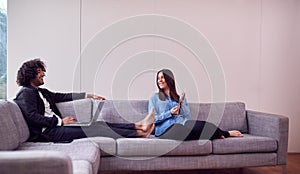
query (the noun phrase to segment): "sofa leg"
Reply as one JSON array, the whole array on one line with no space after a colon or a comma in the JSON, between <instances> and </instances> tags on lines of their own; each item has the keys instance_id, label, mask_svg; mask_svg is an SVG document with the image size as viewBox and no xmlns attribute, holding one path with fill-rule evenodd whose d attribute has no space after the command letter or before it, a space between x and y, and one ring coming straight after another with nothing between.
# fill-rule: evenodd
<instances>
[{"instance_id":1,"label":"sofa leg","mask_svg":"<svg viewBox=\"0 0 300 174\"><path fill-rule=\"evenodd\" d=\"M286 165L282 165L282 174L287 174L286 169Z\"/></svg>"}]
</instances>

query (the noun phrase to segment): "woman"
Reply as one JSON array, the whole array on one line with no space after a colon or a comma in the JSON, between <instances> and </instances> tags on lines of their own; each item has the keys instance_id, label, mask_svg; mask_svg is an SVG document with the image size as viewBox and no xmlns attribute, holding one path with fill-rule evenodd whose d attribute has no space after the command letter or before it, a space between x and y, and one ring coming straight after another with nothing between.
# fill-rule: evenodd
<instances>
[{"instance_id":1,"label":"woman","mask_svg":"<svg viewBox=\"0 0 300 174\"><path fill-rule=\"evenodd\" d=\"M148 107L149 113L151 112L152 108L154 108L155 116L154 122L155 126L155 136L166 139L185 140L210 139L226 138L230 136L235 137L242 137L243 135L240 131L234 130L230 131L226 131L222 130L213 124L205 121L191 120L190 110L186 99L184 97L181 101L176 89L175 82L173 73L169 69L164 69L157 72L156 81L159 92L152 95L150 99ZM205 132L202 131L205 130Z\"/></svg>"}]
</instances>

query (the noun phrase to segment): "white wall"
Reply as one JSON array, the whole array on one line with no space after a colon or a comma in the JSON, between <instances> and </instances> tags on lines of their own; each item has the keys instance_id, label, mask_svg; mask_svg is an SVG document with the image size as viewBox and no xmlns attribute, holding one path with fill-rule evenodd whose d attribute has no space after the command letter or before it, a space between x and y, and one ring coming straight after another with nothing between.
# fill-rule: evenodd
<instances>
[{"instance_id":1,"label":"white wall","mask_svg":"<svg viewBox=\"0 0 300 174\"><path fill-rule=\"evenodd\" d=\"M299 105L300 101L300 92L299 94L300 81L299 77L300 71L299 67L300 63L299 45L300 37L299 27L300 23L300 1L279 1L281 0L274 1L270 1L263 1L262 18L262 56L260 66L261 66L260 87L260 100L259 109L263 111L271 112L286 115L290 117L289 142L289 151L294 152L299 152L300 148L299 134L298 133L300 129L298 125L300 121L299 115L300 113Z\"/></svg>"},{"instance_id":2,"label":"white wall","mask_svg":"<svg viewBox=\"0 0 300 174\"><path fill-rule=\"evenodd\" d=\"M192 102L208 102L215 101L213 97L225 95L227 101L244 101L248 109L257 110L285 115L290 117L289 152L300 152L299 128L296 124L300 122L299 113L300 94L297 90L300 86L299 72L300 56L299 46L300 42L300 0L253 0L249 1L241 0L209 0L190 0L186 1L178 0L151 1L143 0L118 1L106 0L83 0L81 10L82 15L80 19L80 0L46 1L32 0L10 0L8 4L8 95L11 99L18 89L15 83L15 77L16 71L23 61L38 56L44 59L48 68L46 80L46 87L54 90L63 91L79 90L98 93L110 99L147 99L156 90L155 81L155 72L163 67L171 68L175 74L179 89L186 91L188 100ZM211 65L204 56L196 57L191 51L197 52L196 48L181 45L185 38L189 38L192 33L194 37L193 41L207 39L217 54L221 68L214 66L215 71L211 71ZM129 21L146 14L162 15L164 19L168 16L171 21L180 21L176 25L164 27L164 23L146 28L150 22L147 18L138 25ZM131 32L139 29L156 33L168 31L163 36L175 35L177 40L168 39L162 36L156 37L141 34L139 38L126 38ZM181 32L180 27L185 27L189 24L199 31L195 36L192 32ZM200 45L197 48L204 48L208 44ZM225 87L221 86L224 79ZM124 37L126 40L117 40ZM82 53L79 61L81 47ZM80 61L80 67L76 66ZM222 72L221 76L216 72ZM217 77L217 83L214 82Z\"/></svg>"},{"instance_id":3,"label":"white wall","mask_svg":"<svg viewBox=\"0 0 300 174\"><path fill-rule=\"evenodd\" d=\"M7 24L8 38L7 48L8 64L7 72L8 70L8 98L13 98L18 90L18 86L16 84L16 74L18 69L24 61L31 59L40 57L46 64L49 69L46 74L46 84L50 89L71 91L73 87L73 70L79 58L80 52L80 37L79 33L80 25L79 20L80 16L79 12L80 6L79 0L45 0L41 1L35 0L26 0L22 1L16 0L8 0L8 20ZM79 91L79 78L75 84L75 89Z\"/></svg>"}]
</instances>

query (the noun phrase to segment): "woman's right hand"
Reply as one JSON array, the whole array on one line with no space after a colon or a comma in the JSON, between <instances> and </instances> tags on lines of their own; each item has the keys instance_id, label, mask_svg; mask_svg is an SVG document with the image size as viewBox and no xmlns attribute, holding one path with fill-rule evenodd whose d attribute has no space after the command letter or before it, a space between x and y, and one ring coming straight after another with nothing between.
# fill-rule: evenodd
<instances>
[{"instance_id":1,"label":"woman's right hand","mask_svg":"<svg viewBox=\"0 0 300 174\"><path fill-rule=\"evenodd\" d=\"M173 107L170 111L172 115L178 115L180 110L180 105L176 105L178 106Z\"/></svg>"}]
</instances>

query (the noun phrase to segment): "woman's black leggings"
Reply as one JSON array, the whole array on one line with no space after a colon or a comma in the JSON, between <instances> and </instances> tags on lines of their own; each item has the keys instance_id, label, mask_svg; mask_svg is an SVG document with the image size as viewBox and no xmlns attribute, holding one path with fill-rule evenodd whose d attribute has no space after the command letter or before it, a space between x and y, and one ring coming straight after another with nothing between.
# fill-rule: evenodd
<instances>
[{"instance_id":1,"label":"woman's black leggings","mask_svg":"<svg viewBox=\"0 0 300 174\"><path fill-rule=\"evenodd\" d=\"M183 140L185 140L183 141L190 140L208 139L210 140L217 139L224 135L225 138L229 137L229 133L228 131L224 131L219 128L215 125L209 122L196 120L188 120L184 125L180 124L175 124L173 125L162 135L158 138L166 139Z\"/></svg>"}]
</instances>

